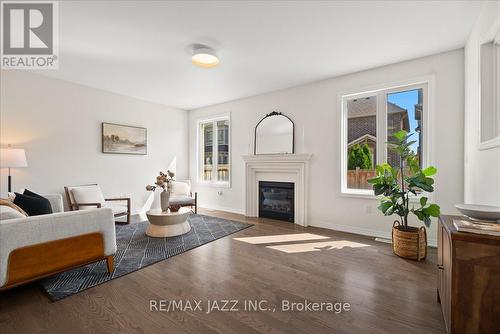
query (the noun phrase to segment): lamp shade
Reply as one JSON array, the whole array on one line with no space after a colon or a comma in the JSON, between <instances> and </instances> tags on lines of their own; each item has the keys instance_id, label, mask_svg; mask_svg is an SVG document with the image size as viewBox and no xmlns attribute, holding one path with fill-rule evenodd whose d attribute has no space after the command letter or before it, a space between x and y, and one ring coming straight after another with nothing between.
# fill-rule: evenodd
<instances>
[{"instance_id":1,"label":"lamp shade","mask_svg":"<svg viewBox=\"0 0 500 334\"><path fill-rule=\"evenodd\" d=\"M0 148L0 167L8 168L19 167L27 167L27 162L25 153L25 149L4 148Z\"/></svg>"}]
</instances>

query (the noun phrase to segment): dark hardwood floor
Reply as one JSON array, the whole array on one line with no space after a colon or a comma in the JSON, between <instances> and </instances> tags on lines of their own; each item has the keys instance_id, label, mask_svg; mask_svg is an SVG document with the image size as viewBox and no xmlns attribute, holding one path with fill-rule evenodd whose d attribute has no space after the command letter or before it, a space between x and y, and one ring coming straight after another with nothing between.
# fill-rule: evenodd
<instances>
[{"instance_id":1,"label":"dark hardwood floor","mask_svg":"<svg viewBox=\"0 0 500 334\"><path fill-rule=\"evenodd\" d=\"M405 261L392 254L390 245L375 241L371 238L317 228L303 228L287 223L262 219L247 219L243 216L221 212L200 210L204 214L253 223L253 227L249 228L57 302L52 302L33 284L0 293L0 333L248 333L444 333L444 323L439 305L436 300L436 251L431 248L426 262ZM281 301L302 302L306 299L313 302L348 302L351 310L338 314L327 311L290 312L281 310ZM266 300L271 311L246 311L230 312L214 311L206 315L208 300L228 300L239 300L238 308L243 309L245 300ZM202 301L203 310L166 312L150 310L150 300L179 300ZM268 237L282 235L276 240Z\"/></svg>"}]
</instances>

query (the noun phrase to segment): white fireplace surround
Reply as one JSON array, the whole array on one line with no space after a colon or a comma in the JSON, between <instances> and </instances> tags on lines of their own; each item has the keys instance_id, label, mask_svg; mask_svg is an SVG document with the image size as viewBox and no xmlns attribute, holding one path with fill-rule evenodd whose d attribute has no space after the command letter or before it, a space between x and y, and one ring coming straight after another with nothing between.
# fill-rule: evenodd
<instances>
[{"instance_id":1,"label":"white fireplace surround","mask_svg":"<svg viewBox=\"0 0 500 334\"><path fill-rule=\"evenodd\" d=\"M265 155L247 155L243 156L245 163L245 176L246 180L245 203L245 215L248 217L258 217L259 213L259 181L282 182L290 182L294 183L294 205L295 209L294 216L294 223L303 226L307 226L307 222L308 184L307 180L308 176L308 165L311 154L267 154Z\"/></svg>"}]
</instances>

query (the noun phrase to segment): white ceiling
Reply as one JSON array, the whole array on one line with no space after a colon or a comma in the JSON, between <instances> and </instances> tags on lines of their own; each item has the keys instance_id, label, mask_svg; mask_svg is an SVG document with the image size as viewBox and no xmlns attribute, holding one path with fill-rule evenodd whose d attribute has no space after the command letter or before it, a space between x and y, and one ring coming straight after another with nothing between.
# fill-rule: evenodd
<instances>
[{"instance_id":1,"label":"white ceiling","mask_svg":"<svg viewBox=\"0 0 500 334\"><path fill-rule=\"evenodd\" d=\"M112 1L108 2L82 1L78 2L60 2L60 67L58 71L39 71L41 74L183 109L192 109L271 91L401 61L463 47L483 3L475 1L337 1L310 2L260 1L251 2L231 1L209 2ZM217 49L221 62L218 67L210 69L196 67L191 64L189 46L193 43L207 44Z\"/></svg>"}]
</instances>

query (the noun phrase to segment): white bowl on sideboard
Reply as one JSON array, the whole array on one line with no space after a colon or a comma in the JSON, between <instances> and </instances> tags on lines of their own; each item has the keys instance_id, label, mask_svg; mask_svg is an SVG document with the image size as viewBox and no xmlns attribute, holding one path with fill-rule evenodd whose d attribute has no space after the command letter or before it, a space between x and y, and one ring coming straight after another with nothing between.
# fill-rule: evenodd
<instances>
[{"instance_id":1,"label":"white bowl on sideboard","mask_svg":"<svg viewBox=\"0 0 500 334\"><path fill-rule=\"evenodd\" d=\"M473 220L490 221L496 221L494 222L500 221L500 207L496 206L483 205L475 204L456 204L455 207L463 214Z\"/></svg>"}]
</instances>

